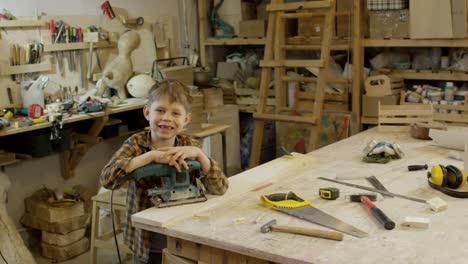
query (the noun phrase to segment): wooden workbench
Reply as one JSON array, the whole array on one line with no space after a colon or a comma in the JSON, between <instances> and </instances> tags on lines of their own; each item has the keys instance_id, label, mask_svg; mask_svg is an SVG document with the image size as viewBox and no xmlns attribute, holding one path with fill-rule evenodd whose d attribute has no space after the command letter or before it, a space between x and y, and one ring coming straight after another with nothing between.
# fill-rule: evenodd
<instances>
[{"instance_id":1,"label":"wooden workbench","mask_svg":"<svg viewBox=\"0 0 468 264\"><path fill-rule=\"evenodd\" d=\"M168 249L172 254L209 263L264 263L268 261L281 263L468 263L468 249L465 244L468 227L468 200L449 197L430 188L426 181L426 171L407 172L407 166L413 164L450 164L462 167L464 162L448 159L448 149L430 145L430 141L417 140L410 137L408 132L382 132L372 129L305 155L299 155L294 159L280 158L229 178L230 184L229 190L222 196L210 196L208 202L161 209L151 208L133 215L132 219L134 226L168 235ZM262 234L259 229L266 222L276 218L280 224L322 229L322 227L286 215L261 206L259 195L280 192L286 192L292 190L310 200L313 205L332 215L369 233L369 237L360 239L346 234L342 242L277 232ZM345 195L361 193L366 191L318 180L319 176L333 178L342 174L369 176L374 175L392 192L424 199L428 199L439 196L449 204L448 210L436 213L430 210L425 204L397 198L383 198L375 204L397 223L397 227L390 231L383 229L360 203L350 203L345 200ZM371 139L397 141L406 155L403 159L391 161L387 164L368 164L361 161L362 149ZM426 217L431 219L429 230L400 227L401 219L407 216ZM318 188L331 186L340 188L341 197L333 202L318 198ZM257 191L251 190L270 181L273 185ZM350 182L370 186L365 180L355 180ZM257 224L253 223L257 218L262 218Z\"/></svg>"}]
</instances>

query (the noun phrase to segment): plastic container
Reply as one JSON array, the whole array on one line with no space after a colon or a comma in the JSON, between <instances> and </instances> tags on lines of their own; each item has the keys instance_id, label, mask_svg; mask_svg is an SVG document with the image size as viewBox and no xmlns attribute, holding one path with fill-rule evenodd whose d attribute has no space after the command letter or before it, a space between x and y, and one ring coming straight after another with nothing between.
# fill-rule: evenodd
<instances>
[{"instance_id":1,"label":"plastic container","mask_svg":"<svg viewBox=\"0 0 468 264\"><path fill-rule=\"evenodd\" d=\"M454 96L455 88L453 85L453 82L447 82L446 85L445 90L444 88L445 98L443 98L447 101L452 101L454 100Z\"/></svg>"},{"instance_id":2,"label":"plastic container","mask_svg":"<svg viewBox=\"0 0 468 264\"><path fill-rule=\"evenodd\" d=\"M464 101L466 96L468 95L468 91L455 91L454 94L454 100L459 101Z\"/></svg>"},{"instance_id":3,"label":"plastic container","mask_svg":"<svg viewBox=\"0 0 468 264\"><path fill-rule=\"evenodd\" d=\"M445 92L437 91L429 91L427 95L428 99L433 102L441 101L443 99L444 93Z\"/></svg>"}]
</instances>

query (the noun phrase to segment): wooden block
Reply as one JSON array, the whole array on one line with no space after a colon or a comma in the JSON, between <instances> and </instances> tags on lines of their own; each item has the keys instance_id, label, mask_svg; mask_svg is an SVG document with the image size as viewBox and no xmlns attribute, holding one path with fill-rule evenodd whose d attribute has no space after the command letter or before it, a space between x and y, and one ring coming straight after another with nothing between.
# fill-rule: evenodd
<instances>
[{"instance_id":1,"label":"wooden block","mask_svg":"<svg viewBox=\"0 0 468 264\"><path fill-rule=\"evenodd\" d=\"M180 257L177 256L170 253L169 253L168 249L163 249L162 256L162 264L192 264L196 263L196 262Z\"/></svg>"},{"instance_id":2,"label":"wooden block","mask_svg":"<svg viewBox=\"0 0 468 264\"><path fill-rule=\"evenodd\" d=\"M194 67L190 65L183 65L179 66L175 66L161 69L161 73L163 74L165 78L170 79L175 79L186 85L192 86L193 85L194 77L193 79L194 71Z\"/></svg>"},{"instance_id":3,"label":"wooden block","mask_svg":"<svg viewBox=\"0 0 468 264\"><path fill-rule=\"evenodd\" d=\"M430 220L429 218L417 217L405 217L401 223L400 225L403 226L407 227L420 228L426 229L429 228Z\"/></svg>"},{"instance_id":4,"label":"wooden block","mask_svg":"<svg viewBox=\"0 0 468 264\"><path fill-rule=\"evenodd\" d=\"M41 231L42 235L41 238L42 242L46 243L50 245L65 246L69 245L78 241L84 237L86 230L86 228L82 228L71 232L67 234L52 233L45 231Z\"/></svg>"},{"instance_id":5,"label":"wooden block","mask_svg":"<svg viewBox=\"0 0 468 264\"><path fill-rule=\"evenodd\" d=\"M78 229L86 227L90 222L90 215L86 214L81 216L70 218L65 220L52 223L43 220L30 213L25 213L22 217L20 221L22 224L28 227L45 231L53 233L66 234Z\"/></svg>"},{"instance_id":6,"label":"wooden block","mask_svg":"<svg viewBox=\"0 0 468 264\"><path fill-rule=\"evenodd\" d=\"M239 36L241 37L252 38L265 37L266 25L265 21L264 20L260 20L256 19L258 20L245 20L240 22L239 29Z\"/></svg>"},{"instance_id":7,"label":"wooden block","mask_svg":"<svg viewBox=\"0 0 468 264\"><path fill-rule=\"evenodd\" d=\"M84 238L74 243L67 246L62 247L48 244L41 241L42 255L45 257L53 260L54 261L63 261L67 260L84 253L89 250L89 241L85 236Z\"/></svg>"},{"instance_id":8,"label":"wooden block","mask_svg":"<svg viewBox=\"0 0 468 264\"><path fill-rule=\"evenodd\" d=\"M204 105L205 109L215 108L218 107L222 107L223 105L223 90L218 88L211 88L207 89L203 89L202 91L204 96Z\"/></svg>"},{"instance_id":9,"label":"wooden block","mask_svg":"<svg viewBox=\"0 0 468 264\"><path fill-rule=\"evenodd\" d=\"M448 208L448 204L443 200L439 197L435 197L435 198L430 199L426 201L426 202L433 211L437 212L442 211Z\"/></svg>"},{"instance_id":10,"label":"wooden block","mask_svg":"<svg viewBox=\"0 0 468 264\"><path fill-rule=\"evenodd\" d=\"M80 201L75 204L71 206L63 207L54 207L50 206L45 202L32 197L25 198L25 207L26 211L30 213L36 217L42 220L52 223L63 221L69 219L76 217L82 216L85 214L84 210L84 206L82 201Z\"/></svg>"}]
</instances>

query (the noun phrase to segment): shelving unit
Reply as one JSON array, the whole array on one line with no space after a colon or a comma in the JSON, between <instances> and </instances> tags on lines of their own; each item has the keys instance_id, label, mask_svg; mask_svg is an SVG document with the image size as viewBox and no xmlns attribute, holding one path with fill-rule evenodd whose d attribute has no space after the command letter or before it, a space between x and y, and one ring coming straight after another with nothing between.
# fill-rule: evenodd
<instances>
[{"instance_id":1,"label":"shelving unit","mask_svg":"<svg viewBox=\"0 0 468 264\"><path fill-rule=\"evenodd\" d=\"M25 27L38 27L43 26L46 24L42 21L38 20L33 20L27 19L29 20L24 19L26 20L0 20L0 28L6 28Z\"/></svg>"},{"instance_id":2,"label":"shelving unit","mask_svg":"<svg viewBox=\"0 0 468 264\"><path fill-rule=\"evenodd\" d=\"M464 48L468 47L468 38L464 39L364 39L362 33L362 26L366 24L361 20L354 18L353 46L357 49L361 51L360 56L353 57L353 65L363 65L364 57L364 48L371 47L381 47L385 48L396 47L419 48L428 47L459 48ZM402 79L423 80L460 81L468 81L468 72L458 72L447 70L439 70L435 71L429 70L416 70L410 69L406 70L394 69L385 69L383 72ZM464 111L464 114L456 114L434 113L434 120L441 121L468 123L468 117L466 109L466 105L464 106L442 105L434 104L434 109L443 109ZM353 112L359 113L360 124L377 124L377 118L360 116L361 110L361 93L363 85L363 80L354 79L353 88ZM358 0L354 0L354 14L360 18L365 7L362 2ZM363 76L363 71L362 67L353 67L353 76ZM468 102L465 99L465 104Z\"/></svg>"},{"instance_id":3,"label":"shelving unit","mask_svg":"<svg viewBox=\"0 0 468 264\"><path fill-rule=\"evenodd\" d=\"M64 51L71 50L89 49L89 43L85 42L80 42L78 43L65 43L49 44L45 44L44 47L44 52ZM93 47L96 48L114 48L116 47L116 43L114 43L106 41L98 41L100 42L93 43Z\"/></svg>"},{"instance_id":4,"label":"shelving unit","mask_svg":"<svg viewBox=\"0 0 468 264\"><path fill-rule=\"evenodd\" d=\"M46 61L41 63L35 64L13 65L15 66L8 65L10 66L0 65L0 75L7 75L20 74L36 72L40 72L49 71L51 70L51 66L50 62Z\"/></svg>"}]
</instances>

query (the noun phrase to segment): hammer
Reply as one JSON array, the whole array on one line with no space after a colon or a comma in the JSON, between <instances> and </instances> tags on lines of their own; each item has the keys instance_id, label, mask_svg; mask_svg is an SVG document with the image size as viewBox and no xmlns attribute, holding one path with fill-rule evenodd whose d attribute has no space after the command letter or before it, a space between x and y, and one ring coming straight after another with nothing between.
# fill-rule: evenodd
<instances>
[{"instance_id":1,"label":"hammer","mask_svg":"<svg viewBox=\"0 0 468 264\"><path fill-rule=\"evenodd\" d=\"M297 234L322 238L341 241L343 240L343 234L338 232L321 230L305 228L300 227L296 227L281 225L277 225L276 218L264 224L260 229L262 233L267 233L271 231L275 231L287 233Z\"/></svg>"}]
</instances>

